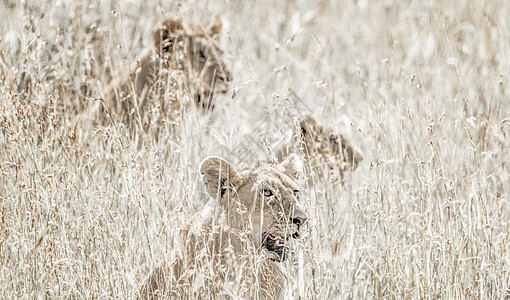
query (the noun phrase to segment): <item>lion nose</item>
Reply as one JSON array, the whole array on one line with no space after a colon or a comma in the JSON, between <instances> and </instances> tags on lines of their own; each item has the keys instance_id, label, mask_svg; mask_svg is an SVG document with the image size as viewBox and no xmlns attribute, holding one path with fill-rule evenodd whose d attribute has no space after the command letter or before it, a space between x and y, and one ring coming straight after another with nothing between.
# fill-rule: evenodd
<instances>
[{"instance_id":1,"label":"lion nose","mask_svg":"<svg viewBox=\"0 0 510 300\"><path fill-rule=\"evenodd\" d=\"M304 216L299 216L297 217L293 217L292 220L293 223L299 226L305 222L306 222L308 218Z\"/></svg>"}]
</instances>

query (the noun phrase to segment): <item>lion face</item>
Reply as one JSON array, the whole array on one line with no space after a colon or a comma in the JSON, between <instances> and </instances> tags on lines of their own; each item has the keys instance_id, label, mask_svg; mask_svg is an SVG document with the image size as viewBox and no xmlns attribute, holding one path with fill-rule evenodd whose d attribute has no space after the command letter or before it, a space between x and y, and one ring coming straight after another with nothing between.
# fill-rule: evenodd
<instances>
[{"instance_id":1,"label":"lion face","mask_svg":"<svg viewBox=\"0 0 510 300\"><path fill-rule=\"evenodd\" d=\"M290 238L300 238L302 226L306 222L307 217L300 203L301 195L300 190L296 182L296 177L300 169L298 155L290 155L286 160L277 165L260 163L236 172L229 163L217 157L207 158L202 164L200 170L203 175L203 179L210 195L218 200L219 204L228 216L228 225L232 228L249 234L252 244L259 246L264 255L270 259L279 262L284 260L291 254L289 243Z\"/></svg>"},{"instance_id":2,"label":"lion face","mask_svg":"<svg viewBox=\"0 0 510 300\"><path fill-rule=\"evenodd\" d=\"M157 53L167 61L169 65L183 71L187 76L189 82L195 93L195 97L196 103L204 108L213 108L214 104L214 93L224 93L228 91L228 85L232 79L231 74L223 60L223 51L218 47L217 43L222 26L220 21L216 20L206 28L194 27L184 24L179 20L167 20L163 22L162 27L156 30L153 34Z\"/></svg>"},{"instance_id":3,"label":"lion face","mask_svg":"<svg viewBox=\"0 0 510 300\"><path fill-rule=\"evenodd\" d=\"M355 170L362 158L360 152L341 135L331 128L320 125L312 116L306 115L299 120L299 125L300 133L305 145L308 156L317 161L316 167L320 168L325 164L332 174L338 173L336 177L341 177L346 170Z\"/></svg>"}]
</instances>

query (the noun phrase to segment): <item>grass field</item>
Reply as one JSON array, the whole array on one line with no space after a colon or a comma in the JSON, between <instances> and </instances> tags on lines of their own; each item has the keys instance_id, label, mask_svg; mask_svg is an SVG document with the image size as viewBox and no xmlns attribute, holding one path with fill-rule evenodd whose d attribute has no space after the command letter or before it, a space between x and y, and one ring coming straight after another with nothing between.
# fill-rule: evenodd
<instances>
[{"instance_id":1,"label":"grass field","mask_svg":"<svg viewBox=\"0 0 510 300\"><path fill-rule=\"evenodd\" d=\"M363 151L364 161L338 185L322 179L306 192L308 199L303 203L310 218L304 239L296 242L296 257L285 267L289 276L287 299L438 299L498 299L510 297L510 155L510 3L503 1L353 1L236 1L116 1L112 0L52 1L4 1L0 2L0 299L133 298L152 268L171 259L178 242L178 231L208 199L197 169L202 159L214 154L235 162L265 158L267 145L276 147L292 135L294 118L305 112L340 129ZM103 94L108 83L132 64L141 49L152 43L151 31L166 17L180 17L187 23L205 26L218 15L225 25L220 43L234 78L229 94L217 97L216 108L211 115L193 111L182 118L182 139L145 140L142 147L120 128L72 128L73 120Z\"/></svg>"}]
</instances>

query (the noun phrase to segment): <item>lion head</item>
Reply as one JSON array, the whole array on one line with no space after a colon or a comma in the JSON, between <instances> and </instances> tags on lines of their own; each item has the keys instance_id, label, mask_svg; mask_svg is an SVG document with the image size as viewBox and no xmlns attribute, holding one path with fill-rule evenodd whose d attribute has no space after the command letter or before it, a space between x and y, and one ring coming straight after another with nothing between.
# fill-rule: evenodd
<instances>
[{"instance_id":1,"label":"lion head","mask_svg":"<svg viewBox=\"0 0 510 300\"><path fill-rule=\"evenodd\" d=\"M303 169L299 156L291 154L280 164L258 162L238 169L220 157L208 157L201 164L199 169L211 200L181 231L182 247L171 266L164 265L155 269L141 288L140 295L144 298L158 298L157 295L177 295L181 298L198 299L207 298L211 294L221 294L228 290L228 294L238 295L244 298L281 299L286 279L281 263L291 255L290 238L300 238L302 227L308 219L300 202L303 198L296 180ZM254 269L253 262L261 263Z\"/></svg>"},{"instance_id":2,"label":"lion head","mask_svg":"<svg viewBox=\"0 0 510 300\"><path fill-rule=\"evenodd\" d=\"M200 166L200 170L209 195L218 201L219 206L229 216L226 221L231 229L241 232L248 232L253 245L260 248L265 256L274 261L280 262L286 259L290 252L289 242L290 238L299 238L303 224L307 221L307 217L300 203L302 195L296 181L302 167L299 157L293 154L288 156L286 160L277 165L259 162L236 171L230 163L218 157L210 157L205 159Z\"/></svg>"},{"instance_id":3,"label":"lion head","mask_svg":"<svg viewBox=\"0 0 510 300\"><path fill-rule=\"evenodd\" d=\"M208 110L214 108L214 93L225 93L232 78L231 74L223 60L223 53L217 43L222 26L220 21L216 20L206 28L190 26L179 20L169 19L164 21L153 33L154 44L144 49L137 58L134 64L129 68L129 72L122 72L109 83L105 90L105 101L98 101L80 116L75 124L82 124L81 120L92 120L104 125L110 125L111 119L120 120L129 128L130 132L144 132L152 131L157 138L160 128L170 128L170 133L174 135L182 113L190 108L189 104L194 102L201 108Z\"/></svg>"},{"instance_id":4,"label":"lion head","mask_svg":"<svg viewBox=\"0 0 510 300\"><path fill-rule=\"evenodd\" d=\"M217 19L206 28L190 26L177 19L169 19L164 21L160 27L154 31L153 36L157 54L169 62L171 66L184 71L195 92L195 99L196 103L204 108L213 108L215 93L225 93L228 89L228 85L232 78L231 74L223 60L223 52L217 44L222 27L221 21Z\"/></svg>"},{"instance_id":5,"label":"lion head","mask_svg":"<svg viewBox=\"0 0 510 300\"><path fill-rule=\"evenodd\" d=\"M325 166L328 171L330 179L337 180L342 178L345 171L356 169L362 158L359 150L347 140L344 136L337 132L334 128L322 125L309 115L306 115L298 120L299 139L303 142L305 153L311 163L320 175L322 170Z\"/></svg>"}]
</instances>

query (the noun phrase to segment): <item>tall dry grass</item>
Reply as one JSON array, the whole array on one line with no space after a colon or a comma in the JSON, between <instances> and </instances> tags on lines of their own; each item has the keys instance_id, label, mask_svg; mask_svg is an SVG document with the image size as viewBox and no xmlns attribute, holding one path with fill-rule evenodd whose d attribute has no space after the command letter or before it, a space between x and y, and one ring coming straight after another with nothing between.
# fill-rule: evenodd
<instances>
[{"instance_id":1,"label":"tall dry grass","mask_svg":"<svg viewBox=\"0 0 510 300\"><path fill-rule=\"evenodd\" d=\"M0 9L0 298L132 298L152 268L171 258L178 245L177 232L207 198L197 170L199 162L208 155L221 155L234 163L264 157L266 144L275 147L292 134L292 118L305 111L341 127L364 152L364 162L339 185L319 180L304 204L310 217L306 237L296 244L296 256L286 267L289 277L288 299L381 298L509 298L509 190L510 110L508 80L510 65L510 5L503 1L328 1L112 1L3 1ZM133 62L141 49L151 43L151 30L165 17L181 17L186 22L206 26L217 14L225 22L221 43L234 76L231 95L217 98L216 110L210 116L191 111L182 121L183 135L180 140L162 139L137 143L119 126L73 130L72 121L102 95L109 81Z\"/></svg>"}]
</instances>

